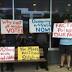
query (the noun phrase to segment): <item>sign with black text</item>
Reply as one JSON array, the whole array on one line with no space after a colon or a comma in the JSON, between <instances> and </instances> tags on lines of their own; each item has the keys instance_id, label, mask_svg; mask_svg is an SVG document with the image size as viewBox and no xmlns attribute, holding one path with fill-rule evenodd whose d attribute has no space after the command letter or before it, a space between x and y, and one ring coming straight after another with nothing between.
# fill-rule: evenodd
<instances>
[{"instance_id":1,"label":"sign with black text","mask_svg":"<svg viewBox=\"0 0 72 72\"><path fill-rule=\"evenodd\" d=\"M18 47L18 60L38 60L40 57L39 46L27 46L23 47Z\"/></svg>"}]
</instances>

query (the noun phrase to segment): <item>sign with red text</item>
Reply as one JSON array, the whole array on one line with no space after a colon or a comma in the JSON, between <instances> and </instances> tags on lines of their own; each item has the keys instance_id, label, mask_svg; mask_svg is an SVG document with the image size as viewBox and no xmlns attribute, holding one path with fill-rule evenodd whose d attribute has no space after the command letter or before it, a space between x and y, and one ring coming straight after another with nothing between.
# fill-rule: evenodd
<instances>
[{"instance_id":1,"label":"sign with red text","mask_svg":"<svg viewBox=\"0 0 72 72\"><path fill-rule=\"evenodd\" d=\"M13 61L15 58L15 47L0 47L0 60L1 62L6 61Z\"/></svg>"},{"instance_id":2,"label":"sign with red text","mask_svg":"<svg viewBox=\"0 0 72 72\"><path fill-rule=\"evenodd\" d=\"M56 23L54 24L53 33L53 37L60 38L72 38L72 23Z\"/></svg>"},{"instance_id":3,"label":"sign with red text","mask_svg":"<svg viewBox=\"0 0 72 72\"><path fill-rule=\"evenodd\" d=\"M1 19L1 34L23 34L23 21L21 20L11 20L5 19Z\"/></svg>"}]
</instances>

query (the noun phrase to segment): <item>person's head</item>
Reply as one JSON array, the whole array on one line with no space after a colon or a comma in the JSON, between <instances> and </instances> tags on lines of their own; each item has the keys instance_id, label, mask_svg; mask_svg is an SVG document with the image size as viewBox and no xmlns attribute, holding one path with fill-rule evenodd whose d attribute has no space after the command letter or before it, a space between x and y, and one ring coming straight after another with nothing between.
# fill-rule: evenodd
<instances>
[{"instance_id":1,"label":"person's head","mask_svg":"<svg viewBox=\"0 0 72 72\"><path fill-rule=\"evenodd\" d=\"M69 21L69 19L64 19L64 23L68 23Z\"/></svg>"},{"instance_id":2,"label":"person's head","mask_svg":"<svg viewBox=\"0 0 72 72\"><path fill-rule=\"evenodd\" d=\"M61 17L62 21L63 22L65 23L70 22L70 15L69 14L65 14Z\"/></svg>"}]
</instances>

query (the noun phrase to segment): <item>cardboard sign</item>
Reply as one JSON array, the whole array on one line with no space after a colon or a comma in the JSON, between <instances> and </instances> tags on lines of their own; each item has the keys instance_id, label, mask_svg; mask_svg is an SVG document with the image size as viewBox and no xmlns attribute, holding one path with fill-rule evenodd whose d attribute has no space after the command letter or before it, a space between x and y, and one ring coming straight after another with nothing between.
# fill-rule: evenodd
<instances>
[{"instance_id":1,"label":"cardboard sign","mask_svg":"<svg viewBox=\"0 0 72 72\"><path fill-rule=\"evenodd\" d=\"M15 47L0 47L0 60L1 62L6 61L11 61L15 60Z\"/></svg>"},{"instance_id":2,"label":"cardboard sign","mask_svg":"<svg viewBox=\"0 0 72 72\"><path fill-rule=\"evenodd\" d=\"M11 20L5 19L1 19L1 34L23 34L23 21L21 20Z\"/></svg>"},{"instance_id":3,"label":"cardboard sign","mask_svg":"<svg viewBox=\"0 0 72 72\"><path fill-rule=\"evenodd\" d=\"M24 47L18 47L18 60L38 60L40 58L39 47L40 46L26 46Z\"/></svg>"},{"instance_id":4,"label":"cardboard sign","mask_svg":"<svg viewBox=\"0 0 72 72\"><path fill-rule=\"evenodd\" d=\"M58 38L72 38L72 23L56 23L54 24L53 33L53 37Z\"/></svg>"},{"instance_id":5,"label":"cardboard sign","mask_svg":"<svg viewBox=\"0 0 72 72\"><path fill-rule=\"evenodd\" d=\"M51 19L29 19L29 32L32 33L42 33L51 32Z\"/></svg>"}]
</instances>

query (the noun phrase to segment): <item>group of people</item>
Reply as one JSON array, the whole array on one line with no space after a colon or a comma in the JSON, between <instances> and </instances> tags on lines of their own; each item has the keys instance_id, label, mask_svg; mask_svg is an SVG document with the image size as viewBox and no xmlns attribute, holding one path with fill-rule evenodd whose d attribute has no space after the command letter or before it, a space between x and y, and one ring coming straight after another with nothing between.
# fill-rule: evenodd
<instances>
[{"instance_id":1,"label":"group of people","mask_svg":"<svg viewBox=\"0 0 72 72\"><path fill-rule=\"evenodd\" d=\"M63 68L64 67L65 57L67 58L67 68L68 70L71 70L71 48L72 48L72 38L62 38L60 39L60 43L59 42L60 46L59 46L60 55L62 56L60 58L61 60L60 60L60 63L59 66L58 66L59 68ZM47 34L43 33L43 34L37 34L36 42L34 39L32 41L30 40L31 41L30 43L34 41L34 43L37 43L37 45L39 45L41 48L43 48L43 51L44 51L44 56L46 60L48 60L48 47L49 45L48 45L49 40L48 40L49 39L47 35L48 35L48 33ZM48 62L46 62L44 66L47 66L45 67L47 71L49 69L47 68L48 67ZM69 19L66 18L66 19L64 19L64 23L68 23L69 22ZM12 66L12 64L7 64L7 70L10 68L10 66ZM12 40L11 41L14 41L16 39L12 38ZM32 38L30 33L30 34L29 38ZM13 44L16 42L13 42ZM14 68L12 67L12 69ZM19 36L18 36L19 39ZM10 39L11 39L11 36ZM13 37L13 36L12 36ZM8 39L9 40L9 39ZM14 39L14 40L13 40ZM20 42L20 41L19 41ZM21 42L22 43L22 42ZM42 66L42 65L41 66Z\"/></svg>"}]
</instances>

